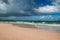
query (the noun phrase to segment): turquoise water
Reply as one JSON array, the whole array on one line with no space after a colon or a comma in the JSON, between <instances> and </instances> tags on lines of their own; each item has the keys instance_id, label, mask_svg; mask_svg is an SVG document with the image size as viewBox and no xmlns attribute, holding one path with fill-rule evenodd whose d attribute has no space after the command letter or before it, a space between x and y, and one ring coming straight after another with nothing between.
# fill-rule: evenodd
<instances>
[{"instance_id":1,"label":"turquoise water","mask_svg":"<svg viewBox=\"0 0 60 40\"><path fill-rule=\"evenodd\" d=\"M60 21L40 21L28 20L0 20L0 22L31 22L38 23L42 23L53 24L60 24Z\"/></svg>"}]
</instances>

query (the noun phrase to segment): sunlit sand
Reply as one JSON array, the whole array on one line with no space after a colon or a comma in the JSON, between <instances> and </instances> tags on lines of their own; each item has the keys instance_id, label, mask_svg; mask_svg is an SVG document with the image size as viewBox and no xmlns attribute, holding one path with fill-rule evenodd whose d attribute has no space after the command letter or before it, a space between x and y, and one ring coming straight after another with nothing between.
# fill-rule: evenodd
<instances>
[{"instance_id":1,"label":"sunlit sand","mask_svg":"<svg viewBox=\"0 0 60 40\"><path fill-rule=\"evenodd\" d=\"M20 27L20 24L19 26L7 23L0 23L0 40L60 40L60 33L54 31L50 31L42 29L29 28Z\"/></svg>"}]
</instances>

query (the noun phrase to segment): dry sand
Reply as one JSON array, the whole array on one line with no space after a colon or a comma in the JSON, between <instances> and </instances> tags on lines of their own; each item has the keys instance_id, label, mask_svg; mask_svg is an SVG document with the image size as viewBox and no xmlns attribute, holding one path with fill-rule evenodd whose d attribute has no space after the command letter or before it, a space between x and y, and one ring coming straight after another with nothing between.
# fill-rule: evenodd
<instances>
[{"instance_id":1,"label":"dry sand","mask_svg":"<svg viewBox=\"0 0 60 40\"><path fill-rule=\"evenodd\" d=\"M26 28L15 26L11 24L4 23L0 23L0 40L60 40L60 33L52 31L45 30L39 29L30 28Z\"/></svg>"}]
</instances>

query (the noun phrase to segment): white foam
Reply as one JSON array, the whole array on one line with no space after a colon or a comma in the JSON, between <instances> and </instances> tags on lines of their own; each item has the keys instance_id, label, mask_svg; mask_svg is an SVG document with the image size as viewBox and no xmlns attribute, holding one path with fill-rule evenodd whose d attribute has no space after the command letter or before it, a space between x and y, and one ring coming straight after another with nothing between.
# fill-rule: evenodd
<instances>
[{"instance_id":1,"label":"white foam","mask_svg":"<svg viewBox=\"0 0 60 40\"><path fill-rule=\"evenodd\" d=\"M60 28L60 24L50 24L40 23L28 22L9 22L12 23L16 24L14 23L21 24L27 24L32 25L43 26L59 26Z\"/></svg>"},{"instance_id":2,"label":"white foam","mask_svg":"<svg viewBox=\"0 0 60 40\"><path fill-rule=\"evenodd\" d=\"M9 23L16 24L23 24L32 25L30 26L35 27L41 29L51 30L56 31L60 31L60 24L47 24L41 23L37 23L31 22L33 23L29 22L11 22Z\"/></svg>"}]
</instances>

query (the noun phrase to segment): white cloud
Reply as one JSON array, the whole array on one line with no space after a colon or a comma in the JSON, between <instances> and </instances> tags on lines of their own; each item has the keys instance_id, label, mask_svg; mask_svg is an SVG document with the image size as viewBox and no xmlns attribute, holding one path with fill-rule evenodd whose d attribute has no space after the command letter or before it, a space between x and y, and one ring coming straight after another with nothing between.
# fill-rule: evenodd
<instances>
[{"instance_id":1,"label":"white cloud","mask_svg":"<svg viewBox=\"0 0 60 40\"><path fill-rule=\"evenodd\" d=\"M54 13L57 12L55 13L59 12L59 10L57 6L52 6L46 5L46 6L35 8L33 9L37 12L42 13Z\"/></svg>"},{"instance_id":2,"label":"white cloud","mask_svg":"<svg viewBox=\"0 0 60 40\"><path fill-rule=\"evenodd\" d=\"M42 7L34 8L34 11L40 13L60 13L60 0L51 0L53 5L47 5Z\"/></svg>"},{"instance_id":3,"label":"white cloud","mask_svg":"<svg viewBox=\"0 0 60 40\"><path fill-rule=\"evenodd\" d=\"M6 13L7 9L7 4L6 4L2 1L0 1L0 13Z\"/></svg>"}]
</instances>

